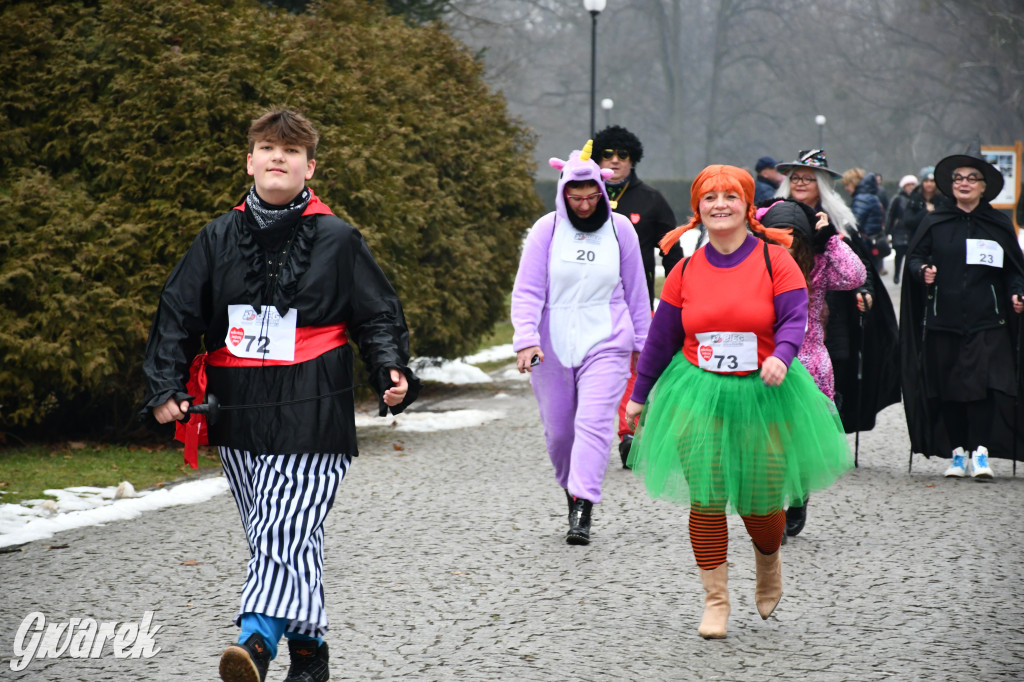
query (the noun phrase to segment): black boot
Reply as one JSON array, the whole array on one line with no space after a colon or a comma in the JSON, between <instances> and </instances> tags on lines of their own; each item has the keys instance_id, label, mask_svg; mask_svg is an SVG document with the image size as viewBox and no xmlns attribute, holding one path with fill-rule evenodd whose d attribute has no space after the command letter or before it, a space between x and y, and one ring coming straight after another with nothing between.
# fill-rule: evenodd
<instances>
[{"instance_id":1,"label":"black boot","mask_svg":"<svg viewBox=\"0 0 1024 682\"><path fill-rule=\"evenodd\" d=\"M797 536L802 530L805 524L806 518L806 508L809 498L806 498L802 506L790 506L786 511L786 535L792 537Z\"/></svg>"},{"instance_id":2,"label":"black boot","mask_svg":"<svg viewBox=\"0 0 1024 682\"><path fill-rule=\"evenodd\" d=\"M289 640L288 643L291 662L287 676L283 682L328 682L330 676L328 666L329 655L327 643L321 643L318 648L315 641Z\"/></svg>"},{"instance_id":3,"label":"black boot","mask_svg":"<svg viewBox=\"0 0 1024 682\"><path fill-rule=\"evenodd\" d=\"M263 637L259 634L253 634L244 643L234 644L230 646L223 652L219 668L220 678L226 682L263 682L266 677L270 660L270 652Z\"/></svg>"},{"instance_id":4,"label":"black boot","mask_svg":"<svg viewBox=\"0 0 1024 682\"><path fill-rule=\"evenodd\" d=\"M571 510L569 516L569 523L570 527L566 537L566 543L574 545L585 545L589 544L590 538L591 514L593 503L587 500L579 498L575 498L572 503Z\"/></svg>"},{"instance_id":5,"label":"black boot","mask_svg":"<svg viewBox=\"0 0 1024 682\"><path fill-rule=\"evenodd\" d=\"M627 461L631 445L633 441L633 435L629 434L625 434L622 438L618 447L622 463L623 468L629 469L630 468L627 464Z\"/></svg>"},{"instance_id":6,"label":"black boot","mask_svg":"<svg viewBox=\"0 0 1024 682\"><path fill-rule=\"evenodd\" d=\"M568 508L568 512L570 520L571 525L571 517L573 506L573 497L567 489L563 489L567 500Z\"/></svg>"}]
</instances>

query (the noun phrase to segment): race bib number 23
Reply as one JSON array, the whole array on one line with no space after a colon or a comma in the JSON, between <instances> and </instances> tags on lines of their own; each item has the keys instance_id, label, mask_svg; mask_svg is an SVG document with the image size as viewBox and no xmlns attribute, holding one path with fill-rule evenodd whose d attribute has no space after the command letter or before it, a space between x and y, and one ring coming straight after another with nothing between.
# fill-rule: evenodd
<instances>
[{"instance_id":1,"label":"race bib number 23","mask_svg":"<svg viewBox=\"0 0 1024 682\"><path fill-rule=\"evenodd\" d=\"M991 240L971 239L966 239L966 263L969 265L986 265L992 267L1003 268L1003 248L996 242Z\"/></svg>"}]
</instances>

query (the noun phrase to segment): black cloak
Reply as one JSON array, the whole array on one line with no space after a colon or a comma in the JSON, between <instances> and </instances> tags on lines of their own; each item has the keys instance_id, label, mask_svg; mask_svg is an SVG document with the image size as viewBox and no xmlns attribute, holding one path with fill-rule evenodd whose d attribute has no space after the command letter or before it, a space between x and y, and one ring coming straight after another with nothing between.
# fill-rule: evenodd
<instances>
[{"instance_id":1,"label":"black cloak","mask_svg":"<svg viewBox=\"0 0 1024 682\"><path fill-rule=\"evenodd\" d=\"M896 315L890 298L870 258L862 239L856 234L847 242L864 263L868 277L874 284L873 302L869 313L851 321L848 337L849 349L849 360L835 364L835 390L838 397L837 406L846 433L872 430L875 424L877 413L889 405L900 402L898 335ZM845 292L836 292L836 304L848 306L852 311L856 308L856 289ZM857 379L859 365L861 369L862 379Z\"/></svg>"},{"instance_id":2,"label":"black cloak","mask_svg":"<svg viewBox=\"0 0 1024 682\"><path fill-rule=\"evenodd\" d=\"M927 289L910 270L910 256L928 229L963 216L963 210L953 207L935 211L924 219L908 245L906 266L902 277L900 327L900 359L903 399L912 452L947 458L952 456L952 445L941 416L938 398L928 398L926 388L933 370L924 363L922 343L927 337L924 320ZM1015 354L1012 370L1017 380L1018 399L993 391L995 411L992 438L986 443L990 457L1024 460L1024 402L1024 385L1022 385L1020 335L1021 316L1011 312L1008 325ZM1004 268L1011 269L1024 279L1024 257L1011 224L1007 217L984 202L969 214L980 236L999 242L1004 251Z\"/></svg>"}]
</instances>

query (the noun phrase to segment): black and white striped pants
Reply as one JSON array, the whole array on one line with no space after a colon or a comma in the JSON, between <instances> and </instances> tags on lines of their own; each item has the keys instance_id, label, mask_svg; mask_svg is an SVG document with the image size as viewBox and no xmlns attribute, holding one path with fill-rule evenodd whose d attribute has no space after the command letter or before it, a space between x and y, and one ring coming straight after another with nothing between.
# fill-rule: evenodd
<instances>
[{"instance_id":1,"label":"black and white striped pants","mask_svg":"<svg viewBox=\"0 0 1024 682\"><path fill-rule=\"evenodd\" d=\"M294 454L258 454L220 446L222 465L245 529L251 555L236 624L240 625L242 614L251 612L290 620L285 631L323 638L328 626L322 582L324 521L333 504L337 490L351 463L350 455L316 453Z\"/></svg>"}]
</instances>

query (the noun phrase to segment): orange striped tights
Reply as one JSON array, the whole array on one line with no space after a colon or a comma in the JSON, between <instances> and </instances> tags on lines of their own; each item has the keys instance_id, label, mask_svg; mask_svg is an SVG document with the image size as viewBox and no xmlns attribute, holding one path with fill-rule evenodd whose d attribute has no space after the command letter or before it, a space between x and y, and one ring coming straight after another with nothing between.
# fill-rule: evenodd
<instances>
[{"instance_id":1,"label":"orange striped tights","mask_svg":"<svg viewBox=\"0 0 1024 682\"><path fill-rule=\"evenodd\" d=\"M728 533L726 517L723 511L714 511L705 509L691 508L689 519L689 530L692 547L698 566L704 570L712 570L726 561L728 546ZM772 554L779 549L785 527L785 512L781 509L768 515L756 516L741 516L748 532L761 554Z\"/></svg>"}]
</instances>

